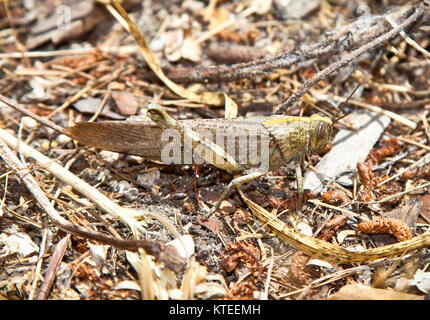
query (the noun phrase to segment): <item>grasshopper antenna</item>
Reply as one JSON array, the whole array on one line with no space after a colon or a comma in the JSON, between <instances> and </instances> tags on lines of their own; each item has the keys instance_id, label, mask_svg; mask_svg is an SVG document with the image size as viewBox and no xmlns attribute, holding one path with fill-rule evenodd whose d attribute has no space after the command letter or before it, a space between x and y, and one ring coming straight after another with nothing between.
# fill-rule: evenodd
<instances>
[{"instance_id":1,"label":"grasshopper antenna","mask_svg":"<svg viewBox=\"0 0 430 320\"><path fill-rule=\"evenodd\" d=\"M338 107L337 114L339 113L341 108L348 103L348 102L357 90L361 85L361 83L359 83L353 90L349 95L345 101L341 103L340 104ZM337 118L332 122L331 126L333 127L334 124L345 117L351 113L347 113Z\"/></svg>"}]
</instances>

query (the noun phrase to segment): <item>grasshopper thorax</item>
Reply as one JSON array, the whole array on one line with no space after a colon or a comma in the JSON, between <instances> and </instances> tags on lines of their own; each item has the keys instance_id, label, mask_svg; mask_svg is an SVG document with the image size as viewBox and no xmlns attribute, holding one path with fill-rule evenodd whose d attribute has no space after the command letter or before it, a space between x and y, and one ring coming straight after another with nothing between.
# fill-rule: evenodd
<instances>
[{"instance_id":1,"label":"grasshopper thorax","mask_svg":"<svg viewBox=\"0 0 430 320\"><path fill-rule=\"evenodd\" d=\"M332 132L332 122L329 118L318 115L312 115L310 118L310 126L309 130L310 140L310 147L314 152L318 152L322 150L329 142L331 138Z\"/></svg>"}]
</instances>

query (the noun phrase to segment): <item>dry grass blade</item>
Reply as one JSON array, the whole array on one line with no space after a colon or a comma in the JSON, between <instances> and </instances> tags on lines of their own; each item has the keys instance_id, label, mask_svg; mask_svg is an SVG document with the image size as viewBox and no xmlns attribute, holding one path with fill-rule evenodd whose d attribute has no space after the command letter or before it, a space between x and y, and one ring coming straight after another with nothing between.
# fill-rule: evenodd
<instances>
[{"instance_id":1,"label":"dry grass blade","mask_svg":"<svg viewBox=\"0 0 430 320\"><path fill-rule=\"evenodd\" d=\"M206 268L201 265L193 258L189 263L182 282L180 289L182 293L182 299L192 299L193 290L195 286L206 278L207 272Z\"/></svg>"},{"instance_id":2,"label":"dry grass blade","mask_svg":"<svg viewBox=\"0 0 430 320\"><path fill-rule=\"evenodd\" d=\"M302 234L291 227L266 210L250 200L246 198L242 191L238 187L238 191L244 201L261 222L267 226L282 239L291 245L303 251L308 255L319 259L337 263L346 263L370 261L387 257L397 256L403 253L417 250L425 247L430 246L430 231L409 240L390 245L388 245L359 252L355 252L332 244L320 239L310 237Z\"/></svg>"}]
</instances>

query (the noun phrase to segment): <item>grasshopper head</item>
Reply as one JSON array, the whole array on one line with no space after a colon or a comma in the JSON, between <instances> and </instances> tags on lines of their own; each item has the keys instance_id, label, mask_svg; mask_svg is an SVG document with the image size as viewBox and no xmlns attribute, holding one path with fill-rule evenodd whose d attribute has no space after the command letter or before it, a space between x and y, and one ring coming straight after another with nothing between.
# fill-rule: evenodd
<instances>
[{"instance_id":1,"label":"grasshopper head","mask_svg":"<svg viewBox=\"0 0 430 320\"><path fill-rule=\"evenodd\" d=\"M332 132L332 121L328 118L317 115L311 116L310 133L310 145L313 151L318 152L322 150L329 142L331 138Z\"/></svg>"},{"instance_id":2,"label":"grasshopper head","mask_svg":"<svg viewBox=\"0 0 430 320\"><path fill-rule=\"evenodd\" d=\"M147 111L146 115L153 121L159 125L165 128L174 128L177 126L177 122L160 106L159 105L154 103L150 103L147 107Z\"/></svg>"}]
</instances>

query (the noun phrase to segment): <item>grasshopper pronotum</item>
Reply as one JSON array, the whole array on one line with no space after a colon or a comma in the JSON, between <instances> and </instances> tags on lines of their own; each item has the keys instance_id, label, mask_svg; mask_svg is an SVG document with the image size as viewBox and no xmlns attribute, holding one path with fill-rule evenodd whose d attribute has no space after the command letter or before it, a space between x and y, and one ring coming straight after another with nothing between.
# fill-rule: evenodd
<instances>
[{"instance_id":1,"label":"grasshopper pronotum","mask_svg":"<svg viewBox=\"0 0 430 320\"><path fill-rule=\"evenodd\" d=\"M203 161L218 168L232 173L235 177L226 188L221 196L211 209L209 214L215 212L232 187L238 188L242 184L265 174L270 169L275 169L292 160L297 161L296 168L296 177L298 196L297 212L300 212L303 199L303 184L300 160L310 151L319 151L330 141L332 130L332 122L329 118L318 115L314 115L310 117L301 117L274 115L267 117L260 117L225 119L186 120L178 121L174 119L159 105L152 103L148 105L147 118L137 121L110 121L94 123L84 122L78 122L64 132L83 144L103 149L140 156L150 160L162 161L166 163L185 164L198 163ZM252 171L245 175L239 175L246 171Z\"/></svg>"}]
</instances>

